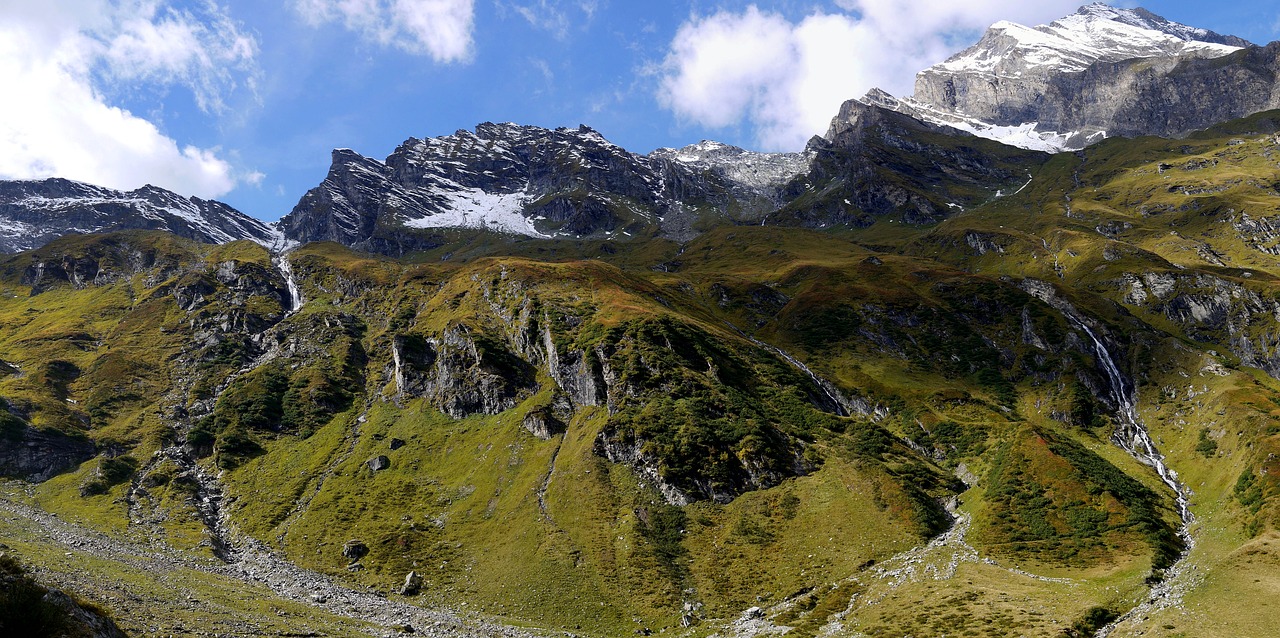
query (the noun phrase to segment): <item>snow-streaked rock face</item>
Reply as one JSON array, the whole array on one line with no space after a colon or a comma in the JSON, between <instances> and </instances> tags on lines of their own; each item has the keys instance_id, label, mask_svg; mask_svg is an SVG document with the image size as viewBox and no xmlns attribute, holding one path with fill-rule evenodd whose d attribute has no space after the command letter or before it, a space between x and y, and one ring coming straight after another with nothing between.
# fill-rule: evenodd
<instances>
[{"instance_id":1,"label":"snow-streaked rock face","mask_svg":"<svg viewBox=\"0 0 1280 638\"><path fill-rule=\"evenodd\" d=\"M809 166L805 154L759 154L709 141L677 151L663 148L648 156L636 155L614 144L589 127L550 129L523 125L483 123L474 130L436 138L407 140L383 162L345 150L335 151L330 172L322 184L309 192L278 225L288 238L298 241L330 240L368 250L393 254L431 246L433 230L465 228L538 238L621 238L655 230L673 237L685 236L698 215L762 212L776 205L780 185Z\"/></svg>"},{"instance_id":2,"label":"snow-streaked rock face","mask_svg":"<svg viewBox=\"0 0 1280 638\"><path fill-rule=\"evenodd\" d=\"M712 170L736 184L759 194L766 194L808 170L814 155L811 151L795 153L760 153L714 141L705 140L679 149L661 148L651 153L649 157L678 162L697 170Z\"/></svg>"},{"instance_id":3,"label":"snow-streaked rock face","mask_svg":"<svg viewBox=\"0 0 1280 638\"><path fill-rule=\"evenodd\" d=\"M1151 101L1164 95L1163 87L1184 74L1224 74L1204 62L1235 54L1253 45L1239 38L1172 22L1143 9L1119 9L1092 3L1076 13L1046 25L1031 27L1004 21L992 25L977 44L918 74L913 98L897 99L875 90L864 101L1019 147L1048 151L1074 150L1113 135L1178 135L1269 107L1258 99L1239 100L1240 104L1196 104L1193 100ZM1189 108L1187 117L1165 117L1166 111Z\"/></svg>"},{"instance_id":4,"label":"snow-streaked rock face","mask_svg":"<svg viewBox=\"0 0 1280 638\"><path fill-rule=\"evenodd\" d=\"M247 216L220 202L184 197L154 186L146 186L132 191L124 192L63 179L56 178L36 181L0 181L0 252L16 252L40 247L63 235L96 233L132 229L164 230L186 238L207 243L223 243L243 238L271 246L280 242L281 236L269 225Z\"/></svg>"}]
</instances>

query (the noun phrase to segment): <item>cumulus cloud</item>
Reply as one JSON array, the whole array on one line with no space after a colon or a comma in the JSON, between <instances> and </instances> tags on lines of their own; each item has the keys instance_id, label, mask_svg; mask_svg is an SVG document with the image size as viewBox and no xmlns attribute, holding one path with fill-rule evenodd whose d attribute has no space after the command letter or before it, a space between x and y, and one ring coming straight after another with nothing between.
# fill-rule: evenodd
<instances>
[{"instance_id":1,"label":"cumulus cloud","mask_svg":"<svg viewBox=\"0 0 1280 638\"><path fill-rule=\"evenodd\" d=\"M174 11L158 0L43 0L39 2L0 2L0 86L6 87L6 99L0 101L0 178L35 179L58 176L126 190L150 183L183 193L215 198L233 189L242 178L230 163L218 157L219 150L178 144L150 121L108 103L103 94L124 84L152 83L184 85L192 90L200 107L210 113L224 109L223 94L236 88L240 77L252 84L256 41L245 34L211 2L194 11Z\"/></svg>"},{"instance_id":2,"label":"cumulus cloud","mask_svg":"<svg viewBox=\"0 0 1280 638\"><path fill-rule=\"evenodd\" d=\"M330 22L341 22L347 28L383 46L392 46L413 54L427 55L439 62L467 61L472 54L474 18L474 0L295 0L294 5L299 14L314 26Z\"/></svg>"},{"instance_id":3,"label":"cumulus cloud","mask_svg":"<svg viewBox=\"0 0 1280 638\"><path fill-rule=\"evenodd\" d=\"M1000 19L1038 25L1073 12L1080 0L1046 0L1035 3L1010 0L837 0L797 20L752 5L741 11L724 10L690 18L677 31L662 66L658 97L661 104L687 121L714 128L747 123L754 129L760 147L770 150L796 150L811 136L823 133L842 102L877 86L897 95L912 94L913 74L971 43L976 33Z\"/></svg>"}]
</instances>

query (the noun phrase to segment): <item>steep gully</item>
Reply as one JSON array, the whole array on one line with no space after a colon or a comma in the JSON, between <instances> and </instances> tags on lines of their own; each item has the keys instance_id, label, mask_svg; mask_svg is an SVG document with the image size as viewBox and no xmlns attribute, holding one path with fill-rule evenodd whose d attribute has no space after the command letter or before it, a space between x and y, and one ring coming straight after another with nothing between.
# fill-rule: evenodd
<instances>
[{"instance_id":1,"label":"steep gully","mask_svg":"<svg viewBox=\"0 0 1280 638\"><path fill-rule=\"evenodd\" d=\"M1156 609L1161 609L1179 603L1180 594L1176 578L1186 569L1186 560L1194 544L1190 529L1195 519L1189 508L1190 490L1180 481L1176 472L1168 467L1137 412L1135 387L1121 372L1105 345L1086 324L1067 315L1090 338L1099 361L1108 378L1112 397L1116 403L1119 420L1111 440L1140 462L1153 468L1163 483L1174 492L1179 515L1182 524L1178 533L1184 544L1184 550L1178 561L1165 571L1163 580L1153 587L1144 601L1098 631L1097 638L1106 638L1122 623Z\"/></svg>"}]
</instances>

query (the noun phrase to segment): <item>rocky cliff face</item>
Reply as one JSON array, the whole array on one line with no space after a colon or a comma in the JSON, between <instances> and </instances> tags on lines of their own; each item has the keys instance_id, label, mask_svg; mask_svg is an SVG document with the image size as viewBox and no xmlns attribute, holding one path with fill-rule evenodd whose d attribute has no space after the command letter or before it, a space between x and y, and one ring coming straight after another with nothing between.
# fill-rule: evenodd
<instances>
[{"instance_id":1,"label":"rocky cliff face","mask_svg":"<svg viewBox=\"0 0 1280 638\"><path fill-rule=\"evenodd\" d=\"M679 149L659 148L649 155L649 159L677 163L695 174L713 174L729 186L731 196L739 203L741 210L734 216L749 221L768 213L783 203L782 187L794 178L809 171L815 153L810 150L794 153L760 153L713 141L705 140Z\"/></svg>"},{"instance_id":2,"label":"rocky cliff face","mask_svg":"<svg viewBox=\"0 0 1280 638\"><path fill-rule=\"evenodd\" d=\"M280 237L270 226L219 202L197 198L187 198L154 186L123 192L63 179L49 179L38 181L0 181L0 252L10 253L39 247L58 237L69 234L84 234L132 229L162 230L203 243L222 243L240 239L248 239L267 245L277 243Z\"/></svg>"},{"instance_id":3,"label":"rocky cliff face","mask_svg":"<svg viewBox=\"0 0 1280 638\"><path fill-rule=\"evenodd\" d=\"M1171 22L1142 9L1127 10L1094 4L1051 24L1029 27L1009 22L995 23L974 46L918 74L913 98L902 100L889 99L882 93L869 94L868 101L1015 145L1044 150L1075 150L1109 136L1179 136L1221 122L1278 106L1273 70L1277 53L1270 47L1259 49L1245 40Z\"/></svg>"},{"instance_id":4,"label":"rocky cliff face","mask_svg":"<svg viewBox=\"0 0 1280 638\"><path fill-rule=\"evenodd\" d=\"M56 432L41 431L28 426L19 428L0 436L0 476L15 477L34 482L42 482L77 466L95 455L95 446L89 439L73 437Z\"/></svg>"}]
</instances>

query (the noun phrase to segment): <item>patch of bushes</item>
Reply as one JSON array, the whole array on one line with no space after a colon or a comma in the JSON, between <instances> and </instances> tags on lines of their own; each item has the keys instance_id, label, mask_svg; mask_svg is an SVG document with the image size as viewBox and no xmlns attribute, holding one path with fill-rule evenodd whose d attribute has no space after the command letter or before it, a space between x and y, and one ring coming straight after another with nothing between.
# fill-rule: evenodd
<instances>
[{"instance_id":1,"label":"patch of bushes","mask_svg":"<svg viewBox=\"0 0 1280 638\"><path fill-rule=\"evenodd\" d=\"M1097 495L1105 490L1130 509L1126 522L1138 529L1154 551L1153 570L1162 570L1172 565L1185 549L1183 541L1176 532L1160 515L1162 500L1158 494L1137 480L1131 477L1095 453L1074 442L1054 437L1049 439L1050 450L1071 462L1090 494Z\"/></svg>"},{"instance_id":2,"label":"patch of bushes","mask_svg":"<svg viewBox=\"0 0 1280 638\"><path fill-rule=\"evenodd\" d=\"M656 460L662 479L691 495L723 499L759 487L769 487L802 469L797 458L820 463L819 455L802 456L798 440L813 441L824 425L835 419L814 409L798 386L804 387L800 377L778 362L765 357L749 362L702 332L668 318L636 321L599 331L601 349L610 354L608 362L625 394L601 436L601 444L640 445L645 458Z\"/></svg>"},{"instance_id":3,"label":"patch of bushes","mask_svg":"<svg viewBox=\"0 0 1280 638\"><path fill-rule=\"evenodd\" d=\"M688 552L681 542L688 522L685 513L681 508L666 504L656 504L637 510L638 530L643 538L647 540L660 567L672 582L678 584L683 581L687 570L682 559Z\"/></svg>"},{"instance_id":4,"label":"patch of bushes","mask_svg":"<svg viewBox=\"0 0 1280 638\"><path fill-rule=\"evenodd\" d=\"M1075 379L1071 385L1070 394L1070 412L1071 422L1078 427L1086 429L1092 429L1104 425L1102 414L1104 411L1098 408L1097 400L1089 390L1079 379Z\"/></svg>"},{"instance_id":5,"label":"patch of bushes","mask_svg":"<svg viewBox=\"0 0 1280 638\"><path fill-rule=\"evenodd\" d=\"M264 451L256 437L270 433L296 433L306 437L337 413L349 407L353 395L343 380L321 366L304 367L289 372L283 363L273 363L257 369L239 379L221 394L212 413L196 425L188 435L188 444L202 453L215 452L219 468L232 469Z\"/></svg>"},{"instance_id":6,"label":"patch of bushes","mask_svg":"<svg viewBox=\"0 0 1280 638\"><path fill-rule=\"evenodd\" d=\"M964 425L948 420L935 424L931 429L920 436L917 442L926 449L931 448L949 457L962 457L978 455L987 449L987 432L983 428Z\"/></svg>"},{"instance_id":7,"label":"patch of bushes","mask_svg":"<svg viewBox=\"0 0 1280 638\"><path fill-rule=\"evenodd\" d=\"M1106 551L1108 535L1115 533L1137 533L1153 550L1153 571L1162 570L1176 562L1184 547L1176 532L1161 516L1162 500L1158 494L1093 452L1069 439L1040 432L1031 432L1022 445L1007 442L993 455L986 498L992 503L993 531L1016 553L1032 552L1051 559L1070 563ZM1116 512L1107 505L1116 502L1125 507ZM1064 460L1070 472L1064 475L1060 468Z\"/></svg>"},{"instance_id":8,"label":"patch of bushes","mask_svg":"<svg viewBox=\"0 0 1280 638\"><path fill-rule=\"evenodd\" d=\"M7 400L0 398L0 439L11 441L20 441L24 436L27 426L26 422L9 411L10 406Z\"/></svg>"},{"instance_id":9,"label":"patch of bushes","mask_svg":"<svg viewBox=\"0 0 1280 638\"><path fill-rule=\"evenodd\" d=\"M1217 455L1218 445L1217 441L1210 437L1210 432L1208 428L1201 428L1197 444L1194 450L1207 458L1211 458Z\"/></svg>"},{"instance_id":10,"label":"patch of bushes","mask_svg":"<svg viewBox=\"0 0 1280 638\"><path fill-rule=\"evenodd\" d=\"M1093 636L1104 627L1118 618L1119 614L1115 611L1105 607L1097 606L1088 610L1085 615L1074 623L1065 633L1072 637L1080 637Z\"/></svg>"},{"instance_id":11,"label":"patch of bushes","mask_svg":"<svg viewBox=\"0 0 1280 638\"><path fill-rule=\"evenodd\" d=\"M1261 531L1262 525L1261 517L1257 516L1266 502L1263 483L1252 469L1247 469L1240 474L1233 490L1233 494L1248 515L1245 525L1245 532L1251 537L1255 536Z\"/></svg>"},{"instance_id":12,"label":"patch of bushes","mask_svg":"<svg viewBox=\"0 0 1280 638\"><path fill-rule=\"evenodd\" d=\"M111 487L130 480L139 466L139 462L132 456L124 455L112 458L102 458L99 462L98 466L89 479L81 485L79 493L83 496L89 496L105 494Z\"/></svg>"},{"instance_id":13,"label":"patch of bushes","mask_svg":"<svg viewBox=\"0 0 1280 638\"><path fill-rule=\"evenodd\" d=\"M811 352L821 352L845 341L856 335L862 323L862 316L852 307L844 303L832 306L820 306L800 315L792 330L795 334L798 342Z\"/></svg>"}]
</instances>

